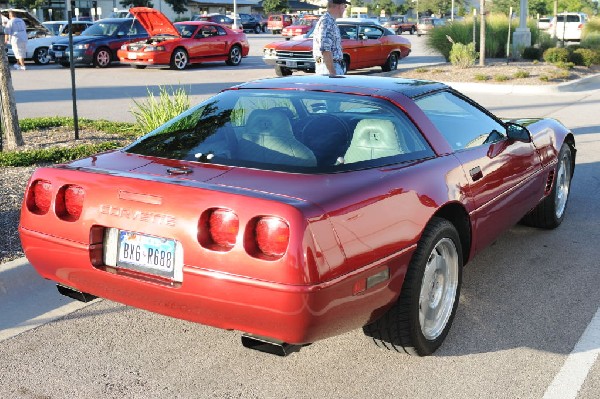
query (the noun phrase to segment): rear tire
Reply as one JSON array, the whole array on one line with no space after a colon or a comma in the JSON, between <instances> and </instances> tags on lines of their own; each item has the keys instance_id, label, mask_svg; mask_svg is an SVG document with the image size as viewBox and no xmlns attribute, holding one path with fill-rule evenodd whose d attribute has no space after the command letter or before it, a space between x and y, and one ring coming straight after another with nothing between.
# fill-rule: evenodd
<instances>
[{"instance_id":1,"label":"rear tire","mask_svg":"<svg viewBox=\"0 0 600 399\"><path fill-rule=\"evenodd\" d=\"M256 34L260 34L262 30L260 26L261 25L256 25L254 29L254 31Z\"/></svg>"},{"instance_id":2,"label":"rear tire","mask_svg":"<svg viewBox=\"0 0 600 399\"><path fill-rule=\"evenodd\" d=\"M545 198L531 211L522 219L521 223L534 227L549 229L553 229L559 226L562 222L564 218L569 196L571 182L573 174L573 150L569 144L563 142L558 158L558 163L555 170L552 190L549 195Z\"/></svg>"},{"instance_id":3,"label":"rear tire","mask_svg":"<svg viewBox=\"0 0 600 399\"><path fill-rule=\"evenodd\" d=\"M46 47L40 47L35 50L33 56L33 60L35 64L42 65L46 65L50 63L50 57L48 53L48 48Z\"/></svg>"},{"instance_id":4,"label":"rear tire","mask_svg":"<svg viewBox=\"0 0 600 399\"><path fill-rule=\"evenodd\" d=\"M381 318L362 328L366 335L371 337L378 346L391 350L418 356L430 355L441 345L448 333L456 313L461 288L463 258L459 235L454 225L445 219L434 217L426 227L410 262L398 300Z\"/></svg>"},{"instance_id":5,"label":"rear tire","mask_svg":"<svg viewBox=\"0 0 600 399\"><path fill-rule=\"evenodd\" d=\"M391 53L386 61L384 65L381 66L383 72L387 72L396 70L398 65L398 55L395 53Z\"/></svg>"},{"instance_id":6,"label":"rear tire","mask_svg":"<svg viewBox=\"0 0 600 399\"><path fill-rule=\"evenodd\" d=\"M232 66L236 66L240 64L242 60L242 51L240 46L236 45L235 45L233 46L232 46L229 52L228 58L226 62L226 65Z\"/></svg>"}]
</instances>

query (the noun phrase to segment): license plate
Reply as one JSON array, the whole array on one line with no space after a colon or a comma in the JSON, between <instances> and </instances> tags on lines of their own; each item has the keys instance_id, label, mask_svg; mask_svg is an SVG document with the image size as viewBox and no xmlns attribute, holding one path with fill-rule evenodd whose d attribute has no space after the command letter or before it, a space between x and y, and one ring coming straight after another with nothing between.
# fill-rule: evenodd
<instances>
[{"instance_id":1,"label":"license plate","mask_svg":"<svg viewBox=\"0 0 600 399\"><path fill-rule=\"evenodd\" d=\"M129 52L128 55L128 59L132 59L133 60L137 59L137 55L138 54L134 53Z\"/></svg>"},{"instance_id":2,"label":"license plate","mask_svg":"<svg viewBox=\"0 0 600 399\"><path fill-rule=\"evenodd\" d=\"M119 230L117 246L118 250L116 264L119 267L135 270L168 278L174 279L176 267L176 241L171 239L147 235L129 231Z\"/></svg>"},{"instance_id":3,"label":"license plate","mask_svg":"<svg viewBox=\"0 0 600 399\"><path fill-rule=\"evenodd\" d=\"M61 51L55 51L54 54L56 58L59 58L63 56L63 52Z\"/></svg>"},{"instance_id":4,"label":"license plate","mask_svg":"<svg viewBox=\"0 0 600 399\"><path fill-rule=\"evenodd\" d=\"M286 61L286 66L291 67L297 67L297 62L295 61Z\"/></svg>"}]
</instances>

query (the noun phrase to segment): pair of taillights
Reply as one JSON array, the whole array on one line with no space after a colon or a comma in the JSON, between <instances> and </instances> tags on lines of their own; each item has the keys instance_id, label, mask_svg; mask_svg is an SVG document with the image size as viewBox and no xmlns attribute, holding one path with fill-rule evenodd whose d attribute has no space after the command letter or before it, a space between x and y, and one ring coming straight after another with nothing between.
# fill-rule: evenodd
<instances>
[{"instance_id":1,"label":"pair of taillights","mask_svg":"<svg viewBox=\"0 0 600 399\"><path fill-rule=\"evenodd\" d=\"M274 216L261 216L252 220L247 229L248 233L244 235L244 245L248 251L263 257L274 259L279 258L284 254L288 246L290 233L289 225L281 218ZM212 250L223 252L231 250L236 243L240 229L239 217L233 210L222 208L213 208L203 213L200 218L199 225L198 241L205 247ZM62 186L57 192L54 204L55 212L59 219L70 222L77 221L81 215L86 191L80 186L67 184ZM52 204L54 190L51 182L44 180L36 180L31 185L26 198L27 209L32 213L39 215L44 215L48 213Z\"/></svg>"},{"instance_id":2,"label":"pair of taillights","mask_svg":"<svg viewBox=\"0 0 600 399\"><path fill-rule=\"evenodd\" d=\"M74 221L78 220L82 212L85 193L82 187L75 185L63 185L58 191L56 195L55 208L55 213L61 220L70 221ZM53 197L53 186L51 182L44 180L36 180L31 185L26 198L26 205L29 211L35 214L42 215L46 214L50 209Z\"/></svg>"},{"instance_id":3,"label":"pair of taillights","mask_svg":"<svg viewBox=\"0 0 600 399\"><path fill-rule=\"evenodd\" d=\"M258 257L279 258L284 254L288 246L290 233L289 225L281 218L274 216L260 216L250 221L243 238L243 242L247 252L258 255ZM240 230L239 216L233 211L222 207L208 210L201 218L198 239L203 246L216 251L227 251L233 248L236 243Z\"/></svg>"}]
</instances>

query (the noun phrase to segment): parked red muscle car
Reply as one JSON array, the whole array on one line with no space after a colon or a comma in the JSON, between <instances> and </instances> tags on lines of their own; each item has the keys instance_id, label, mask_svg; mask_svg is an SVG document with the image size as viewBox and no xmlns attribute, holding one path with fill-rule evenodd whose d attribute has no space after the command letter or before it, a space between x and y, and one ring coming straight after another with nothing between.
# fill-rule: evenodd
<instances>
[{"instance_id":1,"label":"parked red muscle car","mask_svg":"<svg viewBox=\"0 0 600 399\"><path fill-rule=\"evenodd\" d=\"M243 58L249 54L249 45L245 33L232 30L219 24L203 21L191 21L172 24L168 18L158 10L144 7L134 7L129 10L148 32L151 37L145 40L124 44L117 53L120 62L142 69L150 65L169 65L171 69L182 70L191 64L220 61L224 61L227 65L236 66L240 64Z\"/></svg>"},{"instance_id":2,"label":"parked red muscle car","mask_svg":"<svg viewBox=\"0 0 600 399\"><path fill-rule=\"evenodd\" d=\"M19 227L22 246L29 261L42 276L59 283L59 292L85 301L98 296L159 313L225 329L242 330L244 346L284 354L306 344L362 327L380 346L417 355L429 355L441 345L449 330L459 302L462 268L471 258L520 220L541 228L555 228L564 220L575 162L574 134L553 119L502 120L446 85L433 82L368 76L306 76L261 80L239 85L208 99L126 147L68 163L36 169L26 188Z\"/></svg>"},{"instance_id":3,"label":"parked red muscle car","mask_svg":"<svg viewBox=\"0 0 600 399\"><path fill-rule=\"evenodd\" d=\"M352 18L336 20L342 35L342 44L344 55L344 65L345 71L376 66L381 66L383 71L396 70L399 60L409 55L411 50L411 44L407 39L396 35L389 30L370 20ZM315 62L312 52L312 30L305 39L274 42L266 45L263 50L263 60L266 64L273 65L278 76L289 76L295 71L315 72Z\"/></svg>"}]
</instances>

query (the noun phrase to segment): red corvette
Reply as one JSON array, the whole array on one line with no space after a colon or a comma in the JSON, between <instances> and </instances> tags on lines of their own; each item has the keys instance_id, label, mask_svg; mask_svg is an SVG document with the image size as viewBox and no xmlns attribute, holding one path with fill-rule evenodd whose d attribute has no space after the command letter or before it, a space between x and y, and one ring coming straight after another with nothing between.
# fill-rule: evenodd
<instances>
[{"instance_id":1,"label":"red corvette","mask_svg":"<svg viewBox=\"0 0 600 399\"><path fill-rule=\"evenodd\" d=\"M227 65L236 66L240 64L243 58L249 54L249 46L246 35L242 32L234 31L219 24L203 21L179 22L173 25L168 18L155 9L143 7L134 7L129 10L140 22L152 37L148 39L123 45L117 53L120 62L142 69L150 65L169 65L171 69L184 70L189 64L221 61L225 61Z\"/></svg>"},{"instance_id":2,"label":"red corvette","mask_svg":"<svg viewBox=\"0 0 600 399\"><path fill-rule=\"evenodd\" d=\"M252 81L221 92L124 148L64 164L36 169L26 188L19 229L25 255L42 276L57 282L61 293L84 300L98 296L159 313L225 329L241 330L245 346L285 355L300 346L359 328L384 347L423 356L439 348L450 329L458 303L463 265L519 220L541 228L556 228L565 216L576 153L573 133L553 119L501 120L448 86L433 82L377 77L340 77L306 76Z\"/></svg>"},{"instance_id":3,"label":"red corvette","mask_svg":"<svg viewBox=\"0 0 600 399\"><path fill-rule=\"evenodd\" d=\"M399 36L371 20L355 18L345 19L341 18L336 21L342 36L342 41L344 64L345 71L377 66L381 66L383 71L397 70L399 60L409 55L411 50L411 44L408 39ZM277 42L265 45L263 52L263 61L269 65L273 65L278 76L289 76L295 71L315 72L315 62L312 52L313 41L312 32L307 33L308 37Z\"/></svg>"}]
</instances>

